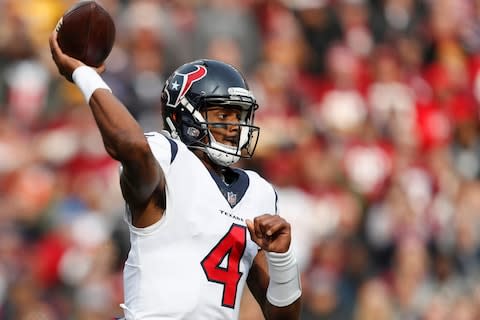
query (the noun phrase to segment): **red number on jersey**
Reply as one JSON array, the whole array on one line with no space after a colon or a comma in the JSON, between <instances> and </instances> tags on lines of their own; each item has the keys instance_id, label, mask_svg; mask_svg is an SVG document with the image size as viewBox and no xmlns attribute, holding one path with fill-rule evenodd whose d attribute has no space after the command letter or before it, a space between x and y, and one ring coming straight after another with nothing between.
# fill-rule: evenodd
<instances>
[{"instance_id":1,"label":"red number on jersey","mask_svg":"<svg viewBox=\"0 0 480 320\"><path fill-rule=\"evenodd\" d=\"M209 281L218 283L223 285L223 289L222 306L234 308L237 292L237 285L243 273L239 271L240 261L246 248L246 227L241 225L233 224L227 233L216 245L202 261L201 264L206 275ZM226 266L221 265L226 258Z\"/></svg>"}]
</instances>

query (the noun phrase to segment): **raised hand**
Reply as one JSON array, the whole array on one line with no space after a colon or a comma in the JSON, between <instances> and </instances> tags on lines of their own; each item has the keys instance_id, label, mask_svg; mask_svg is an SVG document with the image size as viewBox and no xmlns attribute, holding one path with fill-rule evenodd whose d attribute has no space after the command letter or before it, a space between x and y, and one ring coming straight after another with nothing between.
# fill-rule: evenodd
<instances>
[{"instance_id":1,"label":"raised hand","mask_svg":"<svg viewBox=\"0 0 480 320\"><path fill-rule=\"evenodd\" d=\"M255 217L253 221L247 219L246 223L252 239L255 243L265 251L281 253L285 252L289 249L291 240L291 226L287 221L278 215L265 214L260 216Z\"/></svg>"},{"instance_id":2,"label":"raised hand","mask_svg":"<svg viewBox=\"0 0 480 320\"><path fill-rule=\"evenodd\" d=\"M82 62L63 53L57 42L57 32L55 29L51 34L49 38L49 42L52 58L56 65L60 74L65 77L68 81L73 82L72 78L72 74L75 69L81 66L86 65ZM102 73L105 69L105 65L103 63L100 67L94 68L98 73Z\"/></svg>"}]
</instances>

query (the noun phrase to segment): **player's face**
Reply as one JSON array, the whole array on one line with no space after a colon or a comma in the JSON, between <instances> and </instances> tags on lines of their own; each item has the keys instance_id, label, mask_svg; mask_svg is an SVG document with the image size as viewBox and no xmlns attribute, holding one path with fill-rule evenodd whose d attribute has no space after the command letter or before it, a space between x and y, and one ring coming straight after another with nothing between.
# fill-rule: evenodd
<instances>
[{"instance_id":1,"label":"player's face","mask_svg":"<svg viewBox=\"0 0 480 320\"><path fill-rule=\"evenodd\" d=\"M242 112L240 108L233 108L231 107L227 108L219 106L208 107L204 113L204 116L207 122L215 124L209 124L209 129L212 134L217 142L227 145L233 146L237 146L238 144L240 132L240 127L239 125L242 121Z\"/></svg>"}]
</instances>

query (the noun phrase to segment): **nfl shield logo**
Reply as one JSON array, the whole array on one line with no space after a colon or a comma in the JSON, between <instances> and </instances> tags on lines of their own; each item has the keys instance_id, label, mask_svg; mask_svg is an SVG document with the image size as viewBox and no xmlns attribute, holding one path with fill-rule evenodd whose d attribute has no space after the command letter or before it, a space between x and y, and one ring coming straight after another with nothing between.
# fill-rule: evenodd
<instances>
[{"instance_id":1,"label":"nfl shield logo","mask_svg":"<svg viewBox=\"0 0 480 320\"><path fill-rule=\"evenodd\" d=\"M236 194L232 192L228 192L227 195L227 200L230 205L233 206L236 204L237 200L237 196Z\"/></svg>"}]
</instances>

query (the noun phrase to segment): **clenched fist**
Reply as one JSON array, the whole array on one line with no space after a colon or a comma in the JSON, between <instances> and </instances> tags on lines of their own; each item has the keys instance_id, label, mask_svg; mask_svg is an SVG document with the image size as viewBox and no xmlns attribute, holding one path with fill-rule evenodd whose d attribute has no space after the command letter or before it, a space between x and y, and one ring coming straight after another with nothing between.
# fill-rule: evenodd
<instances>
[{"instance_id":1,"label":"clenched fist","mask_svg":"<svg viewBox=\"0 0 480 320\"><path fill-rule=\"evenodd\" d=\"M247 219L246 223L252 239L259 247L266 251L271 252L283 253L289 249L291 240L291 226L286 220L278 215L265 214L260 216L255 217L253 221Z\"/></svg>"}]
</instances>

